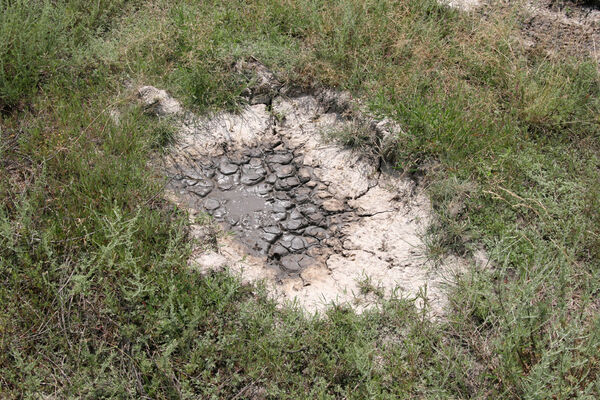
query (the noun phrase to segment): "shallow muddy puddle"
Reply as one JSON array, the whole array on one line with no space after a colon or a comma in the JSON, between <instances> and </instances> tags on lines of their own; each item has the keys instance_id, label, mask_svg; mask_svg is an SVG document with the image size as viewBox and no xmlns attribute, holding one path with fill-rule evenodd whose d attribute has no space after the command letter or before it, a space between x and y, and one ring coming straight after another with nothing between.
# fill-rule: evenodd
<instances>
[{"instance_id":1,"label":"shallow muddy puddle","mask_svg":"<svg viewBox=\"0 0 600 400\"><path fill-rule=\"evenodd\" d=\"M355 219L352 208L335 198L328 190L328 184L319 180L315 175L312 167L304 165L302 154L291 150L282 143L274 143L270 146L249 148L232 154L196 160L185 168L180 168L172 178L170 188L184 200L187 207L202 210L214 217L225 230L233 232L238 240L245 245L249 253L258 256L266 256L268 265L285 274L297 274L303 269L321 260L342 237L341 229L344 224Z\"/></svg>"}]
</instances>

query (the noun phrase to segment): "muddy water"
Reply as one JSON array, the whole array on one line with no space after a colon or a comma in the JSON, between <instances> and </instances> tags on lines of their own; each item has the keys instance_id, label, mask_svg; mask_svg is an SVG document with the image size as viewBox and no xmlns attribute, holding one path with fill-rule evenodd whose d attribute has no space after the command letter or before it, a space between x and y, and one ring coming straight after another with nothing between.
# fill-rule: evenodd
<instances>
[{"instance_id":1,"label":"muddy water","mask_svg":"<svg viewBox=\"0 0 600 400\"><path fill-rule=\"evenodd\" d=\"M286 274L296 274L319 260L331 250L341 239L341 229L345 223L356 218L348 205L334 198L328 190L328 185L316 178L312 168L303 164L303 155L293 151L280 142L270 146L249 148L243 151L218 157L208 157L197 160L174 177L172 189L185 196L189 207L203 210L214 217L225 229L234 233L237 238L247 246L248 251L256 255L266 255L269 264Z\"/></svg>"}]
</instances>

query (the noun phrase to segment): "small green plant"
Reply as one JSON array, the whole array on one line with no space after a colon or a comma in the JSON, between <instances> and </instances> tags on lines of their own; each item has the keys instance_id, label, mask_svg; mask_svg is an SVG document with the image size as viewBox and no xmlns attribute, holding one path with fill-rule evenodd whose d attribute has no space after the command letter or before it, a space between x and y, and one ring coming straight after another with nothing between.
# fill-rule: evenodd
<instances>
[{"instance_id":1,"label":"small green plant","mask_svg":"<svg viewBox=\"0 0 600 400\"><path fill-rule=\"evenodd\" d=\"M156 124L153 128L152 135L154 139L152 143L152 148L160 150L166 148L170 145L173 144L176 139L176 129L174 125L174 121L167 119L159 119Z\"/></svg>"},{"instance_id":2,"label":"small green plant","mask_svg":"<svg viewBox=\"0 0 600 400\"><path fill-rule=\"evenodd\" d=\"M382 299L385 293L383 288L374 284L371 277L365 274L365 277L358 281L358 285L361 295L365 296L371 294L375 295L378 298Z\"/></svg>"}]
</instances>

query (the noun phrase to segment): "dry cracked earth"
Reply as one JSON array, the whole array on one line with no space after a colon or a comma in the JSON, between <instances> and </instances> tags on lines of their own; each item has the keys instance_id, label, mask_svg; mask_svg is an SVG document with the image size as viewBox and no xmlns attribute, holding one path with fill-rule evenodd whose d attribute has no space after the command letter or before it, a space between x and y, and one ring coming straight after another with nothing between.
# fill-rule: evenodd
<instances>
[{"instance_id":1,"label":"dry cracked earth","mask_svg":"<svg viewBox=\"0 0 600 400\"><path fill-rule=\"evenodd\" d=\"M311 312L322 310L333 302L350 304L358 311L375 305L382 296L397 295L416 299L419 306L428 300L434 315L442 315L445 302L443 286L465 265L463 260L448 257L440 267L429 261L422 238L430 218L429 200L418 185L389 168L379 157L346 147L330 139L338 133L359 128L377 136L381 144L395 140L401 129L388 120L377 120L355 110L355 103L347 95L325 90L308 93L298 93L280 84L275 77L260 64L249 63L243 67L258 77L258 84L247 93L249 104L238 113L225 112L208 116L197 116L183 110L179 102L161 90L148 86L139 89L139 96L149 111L160 116L172 115L179 121L178 140L161 162L168 179L168 198L188 210L194 222L199 217L211 215L214 225L192 222L192 233L204 244L216 225L220 233L214 236L212 246L198 246L189 263L202 272L227 268L240 275L245 282L264 280L274 298L283 303L291 301Z\"/></svg>"}]
</instances>

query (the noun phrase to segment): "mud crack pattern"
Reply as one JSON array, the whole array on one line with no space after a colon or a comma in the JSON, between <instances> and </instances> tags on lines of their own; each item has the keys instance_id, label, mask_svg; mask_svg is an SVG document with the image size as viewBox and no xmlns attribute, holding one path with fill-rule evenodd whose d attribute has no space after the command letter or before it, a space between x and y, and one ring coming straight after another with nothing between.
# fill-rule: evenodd
<instances>
[{"instance_id":1,"label":"mud crack pattern","mask_svg":"<svg viewBox=\"0 0 600 400\"><path fill-rule=\"evenodd\" d=\"M355 213L346 203L335 198L328 190L328 183L319 180L314 173L314 168L304 165L302 153L291 149L284 144L275 142L268 146L258 146L216 157L201 157L176 168L177 173L172 176L171 188L186 199L187 206L202 210L211 215L228 230L234 232L238 239L246 245L249 252L266 256L269 264L288 274L294 274L322 259L343 241L342 227L356 219Z\"/></svg>"}]
</instances>

